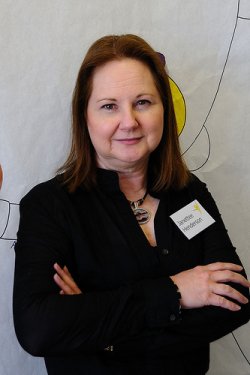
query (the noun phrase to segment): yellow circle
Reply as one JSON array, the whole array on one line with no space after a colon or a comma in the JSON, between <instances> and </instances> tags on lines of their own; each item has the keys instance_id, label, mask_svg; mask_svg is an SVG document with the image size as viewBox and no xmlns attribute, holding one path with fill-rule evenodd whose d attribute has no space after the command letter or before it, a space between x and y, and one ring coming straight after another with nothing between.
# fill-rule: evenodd
<instances>
[{"instance_id":1,"label":"yellow circle","mask_svg":"<svg viewBox=\"0 0 250 375\"><path fill-rule=\"evenodd\" d=\"M170 85L170 87L172 95L174 107L176 119L178 132L178 135L180 135L185 125L186 119L186 109L184 97L176 83L169 77Z\"/></svg>"}]
</instances>

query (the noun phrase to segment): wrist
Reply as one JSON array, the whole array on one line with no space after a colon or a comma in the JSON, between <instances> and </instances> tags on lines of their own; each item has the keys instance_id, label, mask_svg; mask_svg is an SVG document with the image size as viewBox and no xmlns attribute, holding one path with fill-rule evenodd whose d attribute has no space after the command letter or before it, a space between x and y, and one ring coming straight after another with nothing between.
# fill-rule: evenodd
<instances>
[{"instance_id":1,"label":"wrist","mask_svg":"<svg viewBox=\"0 0 250 375\"><path fill-rule=\"evenodd\" d=\"M177 284L175 283L174 278L175 277L170 276L172 277L170 277L175 288L178 300L179 300L179 310L181 310L182 306L182 298L180 290Z\"/></svg>"}]
</instances>

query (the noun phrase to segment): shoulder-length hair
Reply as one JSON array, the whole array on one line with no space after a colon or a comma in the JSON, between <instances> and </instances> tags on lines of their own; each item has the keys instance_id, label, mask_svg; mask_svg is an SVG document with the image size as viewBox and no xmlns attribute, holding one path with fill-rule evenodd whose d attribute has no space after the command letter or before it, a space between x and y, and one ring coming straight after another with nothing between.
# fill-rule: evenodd
<instances>
[{"instance_id":1,"label":"shoulder-length hair","mask_svg":"<svg viewBox=\"0 0 250 375\"><path fill-rule=\"evenodd\" d=\"M150 70L162 101L164 109L164 124L163 135L160 143L156 149L151 153L149 160L149 172L153 179L152 189L155 191L171 188L179 189L185 186L189 178L190 174L181 156L177 127L168 75L160 56L148 43L138 36L130 34L124 35L113 35L105 36L99 39L89 48L80 68L77 79L73 95L72 106L72 141L70 153L65 163L58 171L63 181L67 186L70 192L75 191L79 186L83 186L88 190L95 186L96 182L96 171L97 167L94 147L90 139L87 123L87 106L92 90L93 75L96 68L101 66L108 62L125 58L130 58L135 59L145 64Z\"/></svg>"}]
</instances>

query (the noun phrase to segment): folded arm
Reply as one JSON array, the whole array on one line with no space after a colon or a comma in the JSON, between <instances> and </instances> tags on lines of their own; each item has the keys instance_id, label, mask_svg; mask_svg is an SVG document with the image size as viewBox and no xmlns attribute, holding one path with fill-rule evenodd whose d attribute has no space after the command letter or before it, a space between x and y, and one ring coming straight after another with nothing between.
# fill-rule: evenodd
<instances>
[{"instance_id":1,"label":"folded arm","mask_svg":"<svg viewBox=\"0 0 250 375\"><path fill-rule=\"evenodd\" d=\"M82 285L77 286L77 274L74 268L74 245L61 219L64 214L56 207L57 197L53 197L50 191L36 189L20 202L20 224L17 243L15 248L16 254L13 305L15 330L20 343L26 351L34 355L43 356L102 350L109 345L114 345L122 339L128 339L145 331L174 324L173 315L178 318L179 310L179 302L175 284L167 277L151 280L142 280L129 285L121 286L115 290L95 291L87 292ZM75 290L68 295L67 290L60 294L63 286L56 283L59 268L54 268L55 263L66 266L76 281L74 285ZM84 254L84 242L82 241L82 250Z\"/></svg>"}]
</instances>

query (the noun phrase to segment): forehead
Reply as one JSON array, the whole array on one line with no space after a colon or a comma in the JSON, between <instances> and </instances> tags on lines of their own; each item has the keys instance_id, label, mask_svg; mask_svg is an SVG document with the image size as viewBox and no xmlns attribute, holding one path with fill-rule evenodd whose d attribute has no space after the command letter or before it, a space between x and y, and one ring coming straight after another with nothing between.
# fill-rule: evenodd
<instances>
[{"instance_id":1,"label":"forehead","mask_svg":"<svg viewBox=\"0 0 250 375\"><path fill-rule=\"evenodd\" d=\"M95 69L92 79L92 91L110 89L117 89L129 87L143 87L147 88L148 87L156 89L154 78L148 66L142 62L138 60L129 58L123 58L125 59L110 61Z\"/></svg>"}]
</instances>

